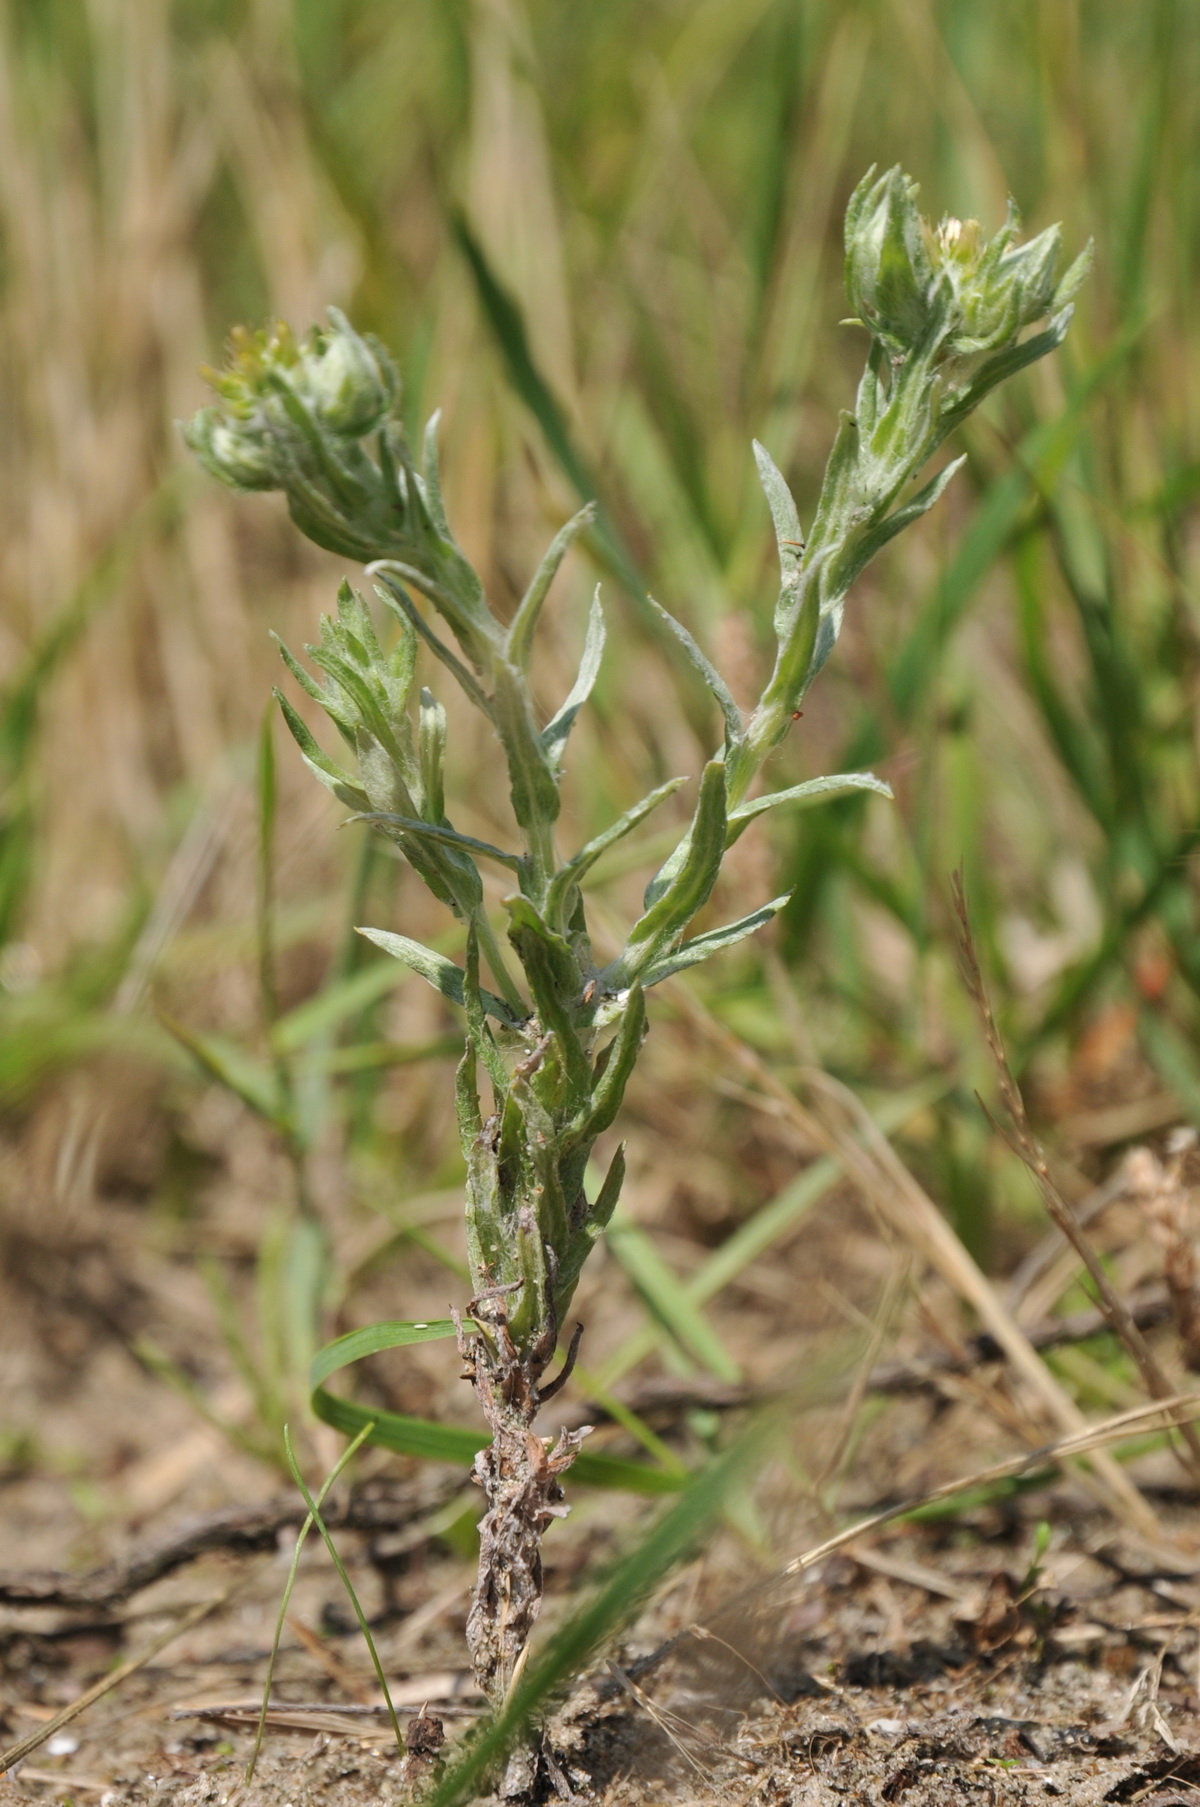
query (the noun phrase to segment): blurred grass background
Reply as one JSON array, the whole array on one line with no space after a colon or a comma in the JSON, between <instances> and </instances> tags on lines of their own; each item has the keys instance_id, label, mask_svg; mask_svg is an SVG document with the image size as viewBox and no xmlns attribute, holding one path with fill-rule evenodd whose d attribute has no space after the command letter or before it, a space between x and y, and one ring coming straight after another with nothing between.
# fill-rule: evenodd
<instances>
[{"instance_id":1,"label":"blurred grass background","mask_svg":"<svg viewBox=\"0 0 1200 1807\"><path fill-rule=\"evenodd\" d=\"M363 919L424 933L424 905L404 874L335 830L340 814L280 743L270 873L280 1008L333 999L265 1052L255 746L277 664L269 628L299 648L332 600L340 565L299 542L273 498L237 504L188 465L174 423L199 404L230 325L284 316L301 328L333 301L397 352L413 431L439 405L451 521L501 607L517 597L546 540L583 493L599 497L605 532L562 587L545 662L547 698L568 683L591 584L600 578L620 629L572 769L575 827L592 828L713 744L715 722L638 605L646 586L693 628L747 698L765 659L774 556L748 443L762 437L809 512L840 408L850 405L864 348L842 318L840 216L866 166L900 161L921 182L924 207L998 223L1010 192L1032 231L1061 218L1069 254L1093 236L1097 262L1065 350L990 402L965 436L970 463L932 518L895 544L857 587L838 654L772 774L777 783L872 763L897 793L802 815L740 842L717 911L795 889L771 940L717 963L698 985L710 1009L779 1071L817 1062L879 1101L940 1075L937 1099L905 1125L904 1152L984 1262L1004 1264L1032 1206L1025 1179L996 1156L976 1101L980 1039L955 969L947 881L961 864L1000 1017L1068 1184L1082 1191L1125 1140L1200 1112L1200 932L1196 904L1200 537L1200 16L1186 0L835 0L610 0L587 7L514 0L7 0L0 11L0 1067L7 1234L43 1234L87 1197L149 1200L155 1236L194 1251L197 1189L222 1161L264 1209L291 1183L240 1145L154 1009L210 1034L243 1098L292 1050L318 1048L300 1086L308 1186L327 1214L369 1206L420 1225L454 1215L458 1169L447 1105L450 1021L349 933ZM791 1164L683 1012L654 1038L631 1110L642 1150L630 1201L652 1217L666 1194L694 1238L716 1245L786 1180ZM460 740L460 775L481 833L503 818L485 744ZM614 869L613 911L635 894Z\"/></svg>"}]
</instances>

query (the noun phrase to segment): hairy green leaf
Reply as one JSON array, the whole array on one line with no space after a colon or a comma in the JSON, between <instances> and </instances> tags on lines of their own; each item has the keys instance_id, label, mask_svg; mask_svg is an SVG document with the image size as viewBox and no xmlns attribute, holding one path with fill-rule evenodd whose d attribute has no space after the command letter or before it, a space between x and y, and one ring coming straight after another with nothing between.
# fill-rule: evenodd
<instances>
[{"instance_id":1,"label":"hairy green leaf","mask_svg":"<svg viewBox=\"0 0 1200 1807\"><path fill-rule=\"evenodd\" d=\"M525 594L509 627L505 645L505 656L520 669L528 670L536 627L545 599L569 547L582 531L593 523L596 512L595 503L589 502L570 519L554 538Z\"/></svg>"},{"instance_id":2,"label":"hairy green leaf","mask_svg":"<svg viewBox=\"0 0 1200 1807\"><path fill-rule=\"evenodd\" d=\"M583 981L579 966L566 940L550 929L531 901L521 895L505 900L510 919L508 933L528 980L542 1028L553 1032L574 1097L581 1100L587 1097L591 1088L590 1068L569 1007L582 993Z\"/></svg>"},{"instance_id":3,"label":"hairy green leaf","mask_svg":"<svg viewBox=\"0 0 1200 1807\"><path fill-rule=\"evenodd\" d=\"M725 721L727 741L731 746L738 743L743 736L744 726L741 712L724 680L687 629L650 595L648 602L659 618L670 630L718 703Z\"/></svg>"},{"instance_id":4,"label":"hairy green leaf","mask_svg":"<svg viewBox=\"0 0 1200 1807\"><path fill-rule=\"evenodd\" d=\"M726 819L726 770L723 760L712 760L705 767L695 814L678 868L632 930L623 954L605 970L605 981L613 988L621 988L639 975L650 962L679 936L712 892L725 849Z\"/></svg>"},{"instance_id":5,"label":"hairy green leaf","mask_svg":"<svg viewBox=\"0 0 1200 1807\"><path fill-rule=\"evenodd\" d=\"M650 963L643 972L642 983L647 989L739 942L770 922L789 901L790 894L784 894L753 912L734 922L686 941L673 953Z\"/></svg>"},{"instance_id":6,"label":"hairy green leaf","mask_svg":"<svg viewBox=\"0 0 1200 1807\"><path fill-rule=\"evenodd\" d=\"M567 698L541 734L541 744L552 766L556 769L561 766L565 744L580 710L589 698L599 672L606 636L604 617L597 586L590 609L584 647L578 676Z\"/></svg>"},{"instance_id":7,"label":"hairy green leaf","mask_svg":"<svg viewBox=\"0 0 1200 1807\"><path fill-rule=\"evenodd\" d=\"M729 813L728 845L736 840L752 820L776 807L784 805L805 808L828 801L851 792L869 790L890 798L894 795L889 784L869 773L847 773L816 778L777 792L767 794L740 805Z\"/></svg>"},{"instance_id":8,"label":"hairy green leaf","mask_svg":"<svg viewBox=\"0 0 1200 1807\"><path fill-rule=\"evenodd\" d=\"M444 996L460 1006L464 1006L464 978L462 969L449 959L404 936L389 931L367 927L357 927L356 932L415 971ZM482 991L482 995L487 1012L507 1027L520 1027L520 1020L505 1002L488 991Z\"/></svg>"},{"instance_id":9,"label":"hairy green leaf","mask_svg":"<svg viewBox=\"0 0 1200 1807\"><path fill-rule=\"evenodd\" d=\"M443 823L433 823L384 811L365 811L350 817L348 822L362 822L375 825L394 827L407 835L469 854L489 858L515 871L522 866L522 856L506 852L486 842L462 834Z\"/></svg>"},{"instance_id":10,"label":"hairy green leaf","mask_svg":"<svg viewBox=\"0 0 1200 1807\"><path fill-rule=\"evenodd\" d=\"M579 885L595 863L607 850L635 828L662 802L688 781L685 777L670 779L622 814L616 821L587 843L558 870L551 882L547 898L547 916L553 922L569 909L568 901L572 888Z\"/></svg>"},{"instance_id":11,"label":"hairy green leaf","mask_svg":"<svg viewBox=\"0 0 1200 1807\"><path fill-rule=\"evenodd\" d=\"M804 542L800 519L790 488L764 446L756 438L752 443L760 483L767 501L775 531L780 569L780 591L776 609L777 632L782 619L790 618L800 580Z\"/></svg>"}]
</instances>

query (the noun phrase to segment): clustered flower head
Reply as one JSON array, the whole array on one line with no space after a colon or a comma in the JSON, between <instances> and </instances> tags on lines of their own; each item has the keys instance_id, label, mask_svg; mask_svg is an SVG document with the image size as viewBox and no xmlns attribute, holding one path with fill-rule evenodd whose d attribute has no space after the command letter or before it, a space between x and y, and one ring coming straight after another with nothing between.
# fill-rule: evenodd
<instances>
[{"instance_id":1,"label":"clustered flower head","mask_svg":"<svg viewBox=\"0 0 1200 1807\"><path fill-rule=\"evenodd\" d=\"M293 462L290 443L295 439L297 405L311 414L315 424L336 435L357 439L378 429L395 408L400 386L393 362L378 341L357 334L339 310L329 308L330 328L313 328L301 342L283 322L270 332L236 329L231 336L231 361L226 371L205 373L223 405L202 409L184 431L189 445L213 475L241 490L287 489Z\"/></svg>"},{"instance_id":2,"label":"clustered flower head","mask_svg":"<svg viewBox=\"0 0 1200 1807\"><path fill-rule=\"evenodd\" d=\"M437 563L439 552L428 501L410 455L398 410L400 382L391 358L374 337L357 333L337 308L328 309L329 323L298 340L286 325L253 334L240 330L231 335L231 359L225 371L205 373L219 400L201 411L183 428L185 440L211 474L235 490L283 490L293 519L303 532L325 548L363 562L388 557L425 566Z\"/></svg>"},{"instance_id":3,"label":"clustered flower head","mask_svg":"<svg viewBox=\"0 0 1200 1807\"><path fill-rule=\"evenodd\" d=\"M935 229L921 217L916 204L918 188L897 166L876 179L872 170L852 195L846 218L846 289L856 316L892 356L903 356L935 340L940 357L964 360L1013 346L1023 329L1044 318L1058 315L1071 301L1086 274L1091 252L1087 249L1056 282L1063 233L1057 224L1023 245L1013 245L1020 219L1011 200L1005 223L992 239L985 239L978 221L945 217Z\"/></svg>"}]
</instances>

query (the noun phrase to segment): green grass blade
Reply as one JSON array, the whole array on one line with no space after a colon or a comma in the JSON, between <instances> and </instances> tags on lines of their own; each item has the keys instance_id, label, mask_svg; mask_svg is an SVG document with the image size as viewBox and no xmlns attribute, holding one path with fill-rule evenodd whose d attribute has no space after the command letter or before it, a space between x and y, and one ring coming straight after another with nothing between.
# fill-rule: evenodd
<instances>
[{"instance_id":1,"label":"green grass blade","mask_svg":"<svg viewBox=\"0 0 1200 1807\"><path fill-rule=\"evenodd\" d=\"M288 1463L293 1477L305 1501L311 1519L321 1536L349 1599L368 1649L377 1680L385 1700L398 1748L404 1752L404 1740L375 1642L361 1604L330 1533L321 1515L319 1503L311 1495L297 1463L291 1441L289 1429L285 1425L283 1434Z\"/></svg>"},{"instance_id":2,"label":"green grass blade","mask_svg":"<svg viewBox=\"0 0 1200 1807\"><path fill-rule=\"evenodd\" d=\"M431 1798L430 1807L456 1807L477 1797L489 1772L497 1766L532 1720L572 1678L577 1676L603 1643L629 1621L652 1590L702 1542L734 1493L743 1491L775 1444L780 1428L776 1414L763 1414L717 1459L706 1466L590 1600L565 1623L526 1671L499 1713L444 1776Z\"/></svg>"},{"instance_id":3,"label":"green grass blade","mask_svg":"<svg viewBox=\"0 0 1200 1807\"><path fill-rule=\"evenodd\" d=\"M823 1156L736 1229L690 1276L678 1283L691 1304L698 1307L715 1297L754 1261L768 1252L782 1236L792 1231L844 1176L841 1161ZM873 1113L880 1129L889 1135L945 1094L950 1082L940 1075L892 1099ZM635 1332L599 1369L600 1384L610 1387L651 1353L662 1337L656 1323Z\"/></svg>"},{"instance_id":4,"label":"green grass blade","mask_svg":"<svg viewBox=\"0 0 1200 1807\"><path fill-rule=\"evenodd\" d=\"M564 414L535 361L519 305L495 275L483 249L461 212L453 219L454 233L472 274L483 314L502 352L512 387L537 421L553 455L583 501L594 501L598 493L593 479L573 441ZM632 557L607 521L601 515L586 535L632 598L643 599L646 588Z\"/></svg>"},{"instance_id":5,"label":"green grass blade","mask_svg":"<svg viewBox=\"0 0 1200 1807\"><path fill-rule=\"evenodd\" d=\"M489 1441L485 1433L381 1410L370 1410L331 1394L320 1384L340 1369L371 1353L456 1336L453 1319L412 1323L395 1321L373 1325L339 1338L318 1352L311 1366L312 1408L318 1418L349 1435L358 1435L369 1422L372 1427L368 1441L403 1454L467 1466ZM678 1491L681 1481L677 1465L668 1471L584 1450L577 1458L570 1472L581 1483L654 1495Z\"/></svg>"},{"instance_id":6,"label":"green grass blade","mask_svg":"<svg viewBox=\"0 0 1200 1807\"><path fill-rule=\"evenodd\" d=\"M1184 1038L1163 1016L1144 1008L1139 1017L1138 1034L1147 1055L1162 1078L1178 1098L1188 1119L1195 1125L1200 1125L1200 1066L1193 1043Z\"/></svg>"},{"instance_id":7,"label":"green grass blade","mask_svg":"<svg viewBox=\"0 0 1200 1807\"><path fill-rule=\"evenodd\" d=\"M359 970L326 986L318 993L279 1018L272 1031L272 1042L281 1053L296 1053L385 997L407 978L404 969L391 961L372 960Z\"/></svg>"},{"instance_id":8,"label":"green grass blade","mask_svg":"<svg viewBox=\"0 0 1200 1807\"><path fill-rule=\"evenodd\" d=\"M291 1133L286 1101L282 1095L277 1072L254 1058L225 1038L187 1027L162 1014L160 1019L173 1036L186 1048L206 1074L231 1090L257 1114L285 1134Z\"/></svg>"},{"instance_id":9,"label":"green grass blade","mask_svg":"<svg viewBox=\"0 0 1200 1807\"><path fill-rule=\"evenodd\" d=\"M617 1218L610 1225L606 1236L611 1251L653 1317L687 1355L716 1377L733 1383L741 1380L741 1371L698 1305L688 1294L680 1278L661 1255L645 1231L630 1222Z\"/></svg>"},{"instance_id":10,"label":"green grass blade","mask_svg":"<svg viewBox=\"0 0 1200 1807\"><path fill-rule=\"evenodd\" d=\"M264 1738L271 1691L286 1614L296 1580L301 1552L314 1522L312 1509L298 1531L286 1581L277 1616L264 1686L262 1701L255 1739L247 1766L245 1778L248 1783L252 1781ZM370 1425L366 1425L342 1454L320 1489L313 1504L318 1508L323 1504L329 1492L343 1471L368 1438Z\"/></svg>"},{"instance_id":11,"label":"green grass blade","mask_svg":"<svg viewBox=\"0 0 1200 1807\"><path fill-rule=\"evenodd\" d=\"M263 1020L269 1030L279 1014L275 966L274 925L274 888L275 836L278 793L273 735L274 707L273 701L264 716L259 736L258 755L258 845L256 913L260 1001Z\"/></svg>"}]
</instances>

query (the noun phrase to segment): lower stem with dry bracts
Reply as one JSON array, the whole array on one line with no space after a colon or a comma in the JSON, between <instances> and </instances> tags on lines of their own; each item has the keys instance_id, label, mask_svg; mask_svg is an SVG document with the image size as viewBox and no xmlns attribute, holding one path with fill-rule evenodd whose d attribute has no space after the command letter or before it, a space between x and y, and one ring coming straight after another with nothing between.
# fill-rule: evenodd
<instances>
[{"instance_id":1,"label":"lower stem with dry bracts","mask_svg":"<svg viewBox=\"0 0 1200 1807\"><path fill-rule=\"evenodd\" d=\"M541 1539L550 1520L567 1516L561 1481L591 1427L560 1432L553 1444L536 1436L531 1428L542 1401L558 1383L539 1394L538 1383L546 1358L521 1354L510 1335L503 1299L495 1296L472 1300L473 1332L459 1321L458 1342L466 1377L471 1380L493 1440L475 1459L474 1477L483 1488L489 1507L480 1524L479 1570L465 1629L476 1682L495 1706L501 1705L510 1690L542 1602Z\"/></svg>"}]
</instances>

